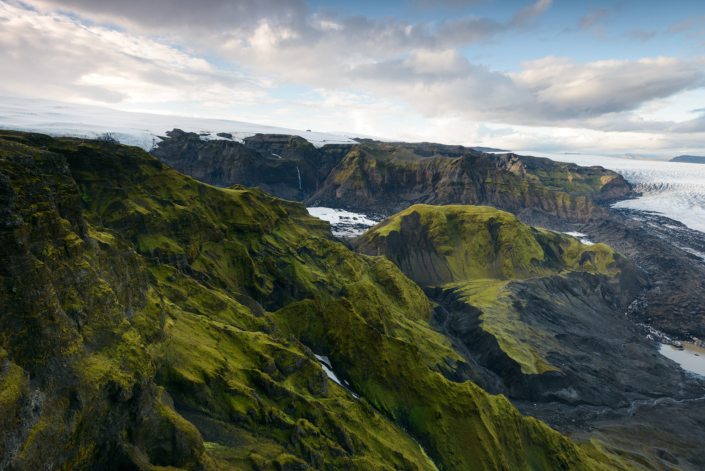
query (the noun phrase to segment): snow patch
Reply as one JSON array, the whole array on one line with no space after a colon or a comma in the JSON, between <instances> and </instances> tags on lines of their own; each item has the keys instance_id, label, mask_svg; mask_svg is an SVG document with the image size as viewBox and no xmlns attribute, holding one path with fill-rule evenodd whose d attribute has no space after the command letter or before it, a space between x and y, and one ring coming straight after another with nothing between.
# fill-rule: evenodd
<instances>
[{"instance_id":1,"label":"snow patch","mask_svg":"<svg viewBox=\"0 0 705 471\"><path fill-rule=\"evenodd\" d=\"M371 227L380 222L380 219L371 217L360 213L354 213L343 210L324 207L309 207L307 209L310 215L331 223L333 235L337 237L355 237L364 233Z\"/></svg>"},{"instance_id":2,"label":"snow patch","mask_svg":"<svg viewBox=\"0 0 705 471\"><path fill-rule=\"evenodd\" d=\"M334 372L331 365L329 358L325 356L315 354L315 356L319 361L324 371L329 378L349 392L355 399L359 399L360 396L351 391L348 387L349 386L347 382L345 382L345 385L342 383Z\"/></svg>"},{"instance_id":3,"label":"snow patch","mask_svg":"<svg viewBox=\"0 0 705 471\"><path fill-rule=\"evenodd\" d=\"M109 133L122 144L136 146L148 151L161 140L159 136L166 136L166 132L177 128L187 132L197 132L203 140L230 140L216 135L218 133L232 134L232 141L243 142L244 137L249 137L258 133L296 135L305 139L317 147L329 144L347 144L356 142L347 137L329 133L304 131L229 120L129 112L93 106L60 102L49 100L4 97L0 96L0 129L43 133L55 137L74 137L88 139L95 139Z\"/></svg>"},{"instance_id":4,"label":"snow patch","mask_svg":"<svg viewBox=\"0 0 705 471\"><path fill-rule=\"evenodd\" d=\"M576 232L565 232L565 234L578 238L581 243L585 245L595 245L595 243L586 238L587 236L588 235L582 233Z\"/></svg>"}]
</instances>

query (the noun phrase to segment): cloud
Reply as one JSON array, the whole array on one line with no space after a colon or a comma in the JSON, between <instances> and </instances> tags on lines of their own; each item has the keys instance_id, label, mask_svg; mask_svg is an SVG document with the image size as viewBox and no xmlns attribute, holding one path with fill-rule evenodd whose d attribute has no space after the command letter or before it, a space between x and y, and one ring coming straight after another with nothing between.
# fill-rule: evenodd
<instances>
[{"instance_id":1,"label":"cloud","mask_svg":"<svg viewBox=\"0 0 705 471\"><path fill-rule=\"evenodd\" d=\"M686 31L690 29L696 28L701 26L705 24L705 15L701 16L691 16L679 22L672 25L668 28L668 33L678 33Z\"/></svg>"},{"instance_id":2,"label":"cloud","mask_svg":"<svg viewBox=\"0 0 705 471\"><path fill-rule=\"evenodd\" d=\"M191 56L174 48L149 39L99 27L87 27L61 15L43 15L0 3L0 16L3 26L0 30L0 64L0 88L4 93L58 99L109 103L126 102L157 102L185 100L199 100L213 103L220 100L245 101L262 94L263 86L258 81L234 73L218 70L205 60Z\"/></svg>"},{"instance_id":3,"label":"cloud","mask_svg":"<svg viewBox=\"0 0 705 471\"><path fill-rule=\"evenodd\" d=\"M539 0L533 5L520 9L513 17L510 23L513 26L522 26L542 15L552 6L552 0Z\"/></svg>"},{"instance_id":4,"label":"cloud","mask_svg":"<svg viewBox=\"0 0 705 471\"><path fill-rule=\"evenodd\" d=\"M606 17L608 13L608 10L604 8L600 8L593 11L587 14L580 19L578 23L581 29L587 29L593 26L602 19Z\"/></svg>"},{"instance_id":5,"label":"cloud","mask_svg":"<svg viewBox=\"0 0 705 471\"><path fill-rule=\"evenodd\" d=\"M568 58L549 57L539 60L522 63L522 72L504 73L471 63L456 51L447 51L441 54L434 51L421 51L405 58L360 65L347 72L346 77L341 77L343 87L357 84L379 97L393 96L409 105L411 109L427 117L456 116L470 121L504 123L515 125L538 125L568 127L588 127L598 129L627 129L637 131L639 126L648 131L648 121L633 119L632 113L654 100L670 97L685 90L695 89L705 85L704 60L689 62L678 59L662 57L632 61L600 61L588 63L578 63ZM657 129L666 129L668 125L658 124Z\"/></svg>"},{"instance_id":6,"label":"cloud","mask_svg":"<svg viewBox=\"0 0 705 471\"><path fill-rule=\"evenodd\" d=\"M427 9L434 8L441 6L448 9L457 10L461 10L472 5L477 5L486 1L493 1L491 0L418 0L410 3L417 8Z\"/></svg>"},{"instance_id":7,"label":"cloud","mask_svg":"<svg viewBox=\"0 0 705 471\"><path fill-rule=\"evenodd\" d=\"M639 29L635 29L628 33L630 39L636 40L644 42L655 37L657 33L652 31L646 31Z\"/></svg>"},{"instance_id":8,"label":"cloud","mask_svg":"<svg viewBox=\"0 0 705 471\"><path fill-rule=\"evenodd\" d=\"M705 85L705 75L703 71L703 60L689 62L674 58L660 57L639 59L635 61L611 60L580 64L562 59L548 59L522 63L524 70L520 73L510 75L518 86L530 91L547 116L555 115L555 119L589 117L610 113L632 111L649 101L670 96L685 90L701 87Z\"/></svg>"},{"instance_id":9,"label":"cloud","mask_svg":"<svg viewBox=\"0 0 705 471\"><path fill-rule=\"evenodd\" d=\"M510 130L541 127L588 129L597 132L696 134L704 132L702 117L680 123L644 118L656 102L705 85L705 59L686 60L663 57L626 61L610 60L581 63L569 58L548 57L523 63L520 71L507 73L470 62L457 47L494 40L513 31L523 31L551 7L551 0L540 0L518 11L506 23L472 15L436 23L403 21L395 18L341 17L332 12L311 13L305 3L294 0L231 1L213 0L199 3L198 9L184 0L101 2L82 0L29 0L38 10L32 11L0 1L0 91L70 101L99 101L113 103L197 102L220 107L235 103L277 102L277 119L286 119L290 110L324 110L327 117L351 119L357 131L372 134L393 115L414 114L443 128L443 123L497 123L499 132L477 127L474 138L510 138ZM313 98L271 100L267 92L290 84L315 90ZM584 26L592 29L607 13L594 10ZM653 33L634 30L634 39L645 40ZM99 27L92 24L109 22L121 28ZM206 54L219 60L209 62L197 55ZM55 10L72 11L71 17Z\"/></svg>"},{"instance_id":10,"label":"cloud","mask_svg":"<svg viewBox=\"0 0 705 471\"><path fill-rule=\"evenodd\" d=\"M51 93L56 98L116 102L199 100L214 103L266 100L268 88L289 84L324 90L332 97L340 90L352 90L384 102L393 99L426 117L454 116L477 122L493 122L514 125L581 126L624 129L649 128L650 124L625 116L654 100L663 99L683 91L704 86L703 60L688 61L663 57L630 61L600 61L581 64L570 59L550 57L521 64L521 72L505 73L469 62L453 45L481 41L511 27L510 23L525 23L550 8L550 1L541 0L517 13L508 24L472 17L443 22L434 31L429 24L355 16L342 18L310 16L307 29L270 23L269 19L260 20L247 34L224 32L217 50L222 57L247 69L249 74L221 71L206 61L161 42L125 32L87 26L60 14L44 15L1 4L6 20L0 33L0 61L6 65L0 75L4 88L31 93Z\"/></svg>"},{"instance_id":11,"label":"cloud","mask_svg":"<svg viewBox=\"0 0 705 471\"><path fill-rule=\"evenodd\" d=\"M178 31L179 33L194 32L205 32L216 33L236 29L248 29L265 18L274 23L293 24L304 21L311 13L305 0L201 0L196 3L189 0L128 0L112 1L90 0L25 0L43 13L57 12L72 12L101 24L116 25L147 34Z\"/></svg>"},{"instance_id":12,"label":"cloud","mask_svg":"<svg viewBox=\"0 0 705 471\"><path fill-rule=\"evenodd\" d=\"M397 54L419 47L457 47L488 40L497 35L518 28L523 28L542 15L552 5L552 0L537 0L534 4L517 11L508 23L500 23L492 19L472 16L435 23L423 22L411 23L393 18L371 18L360 16L340 17L330 10L313 14L304 0L204 0L195 4L189 0L122 0L118 2L87 0L25 0L43 13L69 12L100 24L114 25L147 35L160 35L174 40L187 41L203 51L217 52L222 43L233 44L239 42L248 47L251 41L266 39L272 46L281 47L302 45L314 46L318 43L332 41L345 52L373 55L373 50L389 50ZM477 3L482 0L445 0L444 5L449 6Z\"/></svg>"}]
</instances>

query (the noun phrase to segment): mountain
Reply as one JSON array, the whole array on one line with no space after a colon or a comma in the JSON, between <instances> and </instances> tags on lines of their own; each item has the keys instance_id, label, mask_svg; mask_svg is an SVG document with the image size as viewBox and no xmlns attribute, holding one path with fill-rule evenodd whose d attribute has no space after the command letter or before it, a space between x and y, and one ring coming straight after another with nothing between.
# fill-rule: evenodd
<instances>
[{"instance_id":1,"label":"mountain","mask_svg":"<svg viewBox=\"0 0 705 471\"><path fill-rule=\"evenodd\" d=\"M242 143L223 141L202 141L197 134L173 130L151 153L175 169L207 183L219 186L242 184L259 187L279 197L305 202L309 206L322 206L388 216L417 203L434 204L487 204L522 215L522 220L535 224L541 221L550 226L601 219L608 216L594 201L623 197L631 191L629 184L618 174L598 167L580 167L576 165L553 162L548 159L504 154L486 154L469 148L428 143L415 144L366 142L355 144L332 144L316 147L297 136L275 135L255 135Z\"/></svg>"},{"instance_id":2,"label":"mountain","mask_svg":"<svg viewBox=\"0 0 705 471\"><path fill-rule=\"evenodd\" d=\"M2 246L0 297L0 469L269 469L609 469L610 456L594 447L579 447L535 418L522 416L503 395L491 396L473 383L457 379L463 360L447 337L432 326L433 306L419 287L387 259L356 254L331 237L328 224L308 215L302 204L277 199L261 191L240 186L218 189L176 172L142 150L103 141L51 138L44 135L2 131L0 135L0 234ZM607 248L594 255L562 257L575 269L590 272L590 266L615 278L615 270L632 270ZM517 263L515 273L543 272L559 259L535 268ZM362 396L357 398L335 380Z\"/></svg>"},{"instance_id":3,"label":"mountain","mask_svg":"<svg viewBox=\"0 0 705 471\"><path fill-rule=\"evenodd\" d=\"M705 164L705 157L699 156L682 155L669 160L673 162L692 163Z\"/></svg>"},{"instance_id":4,"label":"mountain","mask_svg":"<svg viewBox=\"0 0 705 471\"><path fill-rule=\"evenodd\" d=\"M678 395L686 382L660 358L654 359L651 345L635 333L633 324L622 314L641 292L651 288L643 271L604 244L585 245L574 237L524 225L513 215L490 207L416 205L382 222L356 240L356 250L369 255L383 255L394 263L411 279L424 288L431 299L439 305L435 314L438 323L445 326L447 334L462 343L461 350L469 354L468 363L475 363L495 374L505 387L498 390L510 398L544 402L555 401L617 407L622 403L649 398ZM583 358L599 351L586 370ZM635 346L629 353L621 352L619 346L627 343ZM616 367L624 371L618 379L613 373ZM699 386L691 384L691 394L697 395ZM492 389L492 384L476 380L486 389Z\"/></svg>"},{"instance_id":5,"label":"mountain","mask_svg":"<svg viewBox=\"0 0 705 471\"><path fill-rule=\"evenodd\" d=\"M468 366L467 377L486 390L506 395L521 412L541 419L562 432L583 438L601 449L632 453L630 460L640 460L646 447L680 447L683 468L698 469L703 463L694 450L705 437L703 426L691 424L691 416L703 413L701 401L704 382L672 367L669 360L657 354L642 330L626 315L639 303L632 300L653 289L642 269L604 244L585 245L572 236L524 225L514 215L490 207L416 205L378 224L355 241L357 251L374 256L383 255L421 286L435 306L431 324L449 338ZM671 400L675 406L666 415L673 428L666 432L657 404ZM692 410L679 410L677 404L692 402ZM661 463L655 455L644 460ZM638 411L638 420L625 419ZM632 438L627 446L624 435Z\"/></svg>"}]
</instances>

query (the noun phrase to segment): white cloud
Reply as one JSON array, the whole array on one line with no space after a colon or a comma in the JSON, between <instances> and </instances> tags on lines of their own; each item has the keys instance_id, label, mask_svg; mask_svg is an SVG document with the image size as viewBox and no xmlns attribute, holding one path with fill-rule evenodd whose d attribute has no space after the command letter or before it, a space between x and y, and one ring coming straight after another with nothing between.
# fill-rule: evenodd
<instances>
[{"instance_id":1,"label":"white cloud","mask_svg":"<svg viewBox=\"0 0 705 471\"><path fill-rule=\"evenodd\" d=\"M623 145L630 140L642 147L672 145L679 139L692 144L702 137L705 121L701 116L676 119L663 114L672 98L705 86L705 60L661 57L632 60L607 60L582 63L569 58L547 57L521 64L521 71L509 73L471 63L458 49L463 46L495 41L511 32L522 32L551 7L551 0L540 0L518 11L506 22L472 16L438 22L410 22L394 18L341 17L329 12L312 14L304 0L207 0L196 4L185 0L169 0L108 2L88 0L28 0L38 11L28 10L12 0L0 2L0 92L62 100L113 103L199 103L199 108L223 108L239 103L275 103L271 113L292 127L296 114L305 110L307 120L320 127L349 125L356 132L416 140L433 140L476 145L526 147L543 139L549 146L580 145L590 146ZM290 84L315 90L309 97L272 100L267 93ZM596 9L580 22L584 28L594 28L609 12ZM697 27L699 18L671 27L676 32ZM632 38L646 41L652 34L634 29ZM115 24L118 29L95 25ZM204 60L199 54L217 59Z\"/></svg>"},{"instance_id":2,"label":"white cloud","mask_svg":"<svg viewBox=\"0 0 705 471\"><path fill-rule=\"evenodd\" d=\"M197 100L206 102L233 101L246 101L262 95L263 84L240 75L219 70L206 61L150 39L99 27L85 26L65 16L54 14L44 15L28 11L6 3L0 3L0 16L3 26L0 30L0 64L0 90L10 94L68 100L109 103L122 102L148 102Z\"/></svg>"}]
</instances>

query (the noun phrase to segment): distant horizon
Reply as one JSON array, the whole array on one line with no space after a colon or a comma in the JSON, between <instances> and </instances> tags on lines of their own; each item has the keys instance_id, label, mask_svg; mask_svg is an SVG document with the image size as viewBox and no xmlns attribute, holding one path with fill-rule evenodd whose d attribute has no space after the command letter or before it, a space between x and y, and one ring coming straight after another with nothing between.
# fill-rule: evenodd
<instances>
[{"instance_id":1,"label":"distant horizon","mask_svg":"<svg viewBox=\"0 0 705 471\"><path fill-rule=\"evenodd\" d=\"M487 147L609 154L676 155L705 153L705 5L682 0L665 3L630 0L573 1L543 0L396 0L388 2L317 0L205 0L197 5L184 1L0 0L0 94L18 97L48 99L159 114L200 116L328 132L338 129L400 141L435 141Z\"/></svg>"},{"instance_id":2,"label":"distant horizon","mask_svg":"<svg viewBox=\"0 0 705 471\"><path fill-rule=\"evenodd\" d=\"M173 114L166 112L127 111L102 105L86 105L55 100L49 100L33 98L16 98L0 95L0 129L17 130L32 130L32 132L42 132L37 126L45 126L49 128L57 124L45 121L35 126L22 125L12 126L12 118L4 107L7 100L24 100L28 102L49 103L66 106L56 106L61 109L73 106L86 110L91 109L113 111L120 114L149 115L157 117L187 120L195 120L229 122L245 125L253 125L268 128L277 133L289 133L294 132L301 133L304 139L307 133L322 134L327 134L334 138L335 136L377 140L383 142L398 142L411 144L425 142L443 145L459 145L470 148L476 148L497 149L502 152L508 152L525 155L533 155L538 157L547 156L575 155L617 158L624 158L628 155L634 155L636 160L664 161L683 156L700 157L689 154L683 154L666 156L662 154L632 154L628 153L614 154L566 151L558 149L554 150L526 149L502 149L496 146L488 145L472 145L428 140L402 141L380 136L373 136L355 132L345 131L323 131L286 128L275 124L266 124L254 122L247 122L224 118L218 118L184 114ZM193 121L187 122L191 127L183 126L185 132L208 132L207 126L193 127ZM78 133L44 131L55 137L72 135L77 137ZM27 108L27 115L37 115L31 108ZM80 128L81 123L70 123L73 127ZM178 127L165 130L165 132L175 129L182 129ZM86 125L85 130L89 130L90 125ZM261 128L260 132L269 130ZM101 123L100 126L110 126ZM214 134L220 131L210 131ZM88 115L81 118L88 119ZM127 143L131 145L138 145L133 143ZM61 116L57 111L56 115Z\"/></svg>"}]
</instances>

